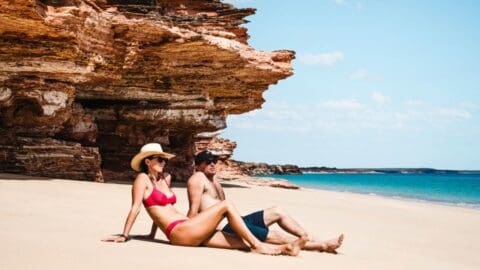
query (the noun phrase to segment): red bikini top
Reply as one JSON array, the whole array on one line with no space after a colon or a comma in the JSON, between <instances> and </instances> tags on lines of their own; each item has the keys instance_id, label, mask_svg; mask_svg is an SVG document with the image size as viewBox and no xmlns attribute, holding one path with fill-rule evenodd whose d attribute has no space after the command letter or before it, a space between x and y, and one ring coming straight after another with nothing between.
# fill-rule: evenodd
<instances>
[{"instance_id":1,"label":"red bikini top","mask_svg":"<svg viewBox=\"0 0 480 270\"><path fill-rule=\"evenodd\" d=\"M152 206L158 205L160 206L164 206L168 204L175 204L176 202L176 197L175 192L174 194L172 190L172 196L168 197L162 192L155 187L154 187L152 192L149 197L144 200L143 199L143 203L146 208Z\"/></svg>"}]
</instances>

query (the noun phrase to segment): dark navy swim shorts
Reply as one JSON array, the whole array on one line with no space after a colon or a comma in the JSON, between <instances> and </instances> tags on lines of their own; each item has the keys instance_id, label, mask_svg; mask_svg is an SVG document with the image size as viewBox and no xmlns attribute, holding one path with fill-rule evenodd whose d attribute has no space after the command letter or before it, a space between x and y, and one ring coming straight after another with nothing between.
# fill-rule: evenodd
<instances>
[{"instance_id":1,"label":"dark navy swim shorts","mask_svg":"<svg viewBox=\"0 0 480 270\"><path fill-rule=\"evenodd\" d=\"M265 211L261 210L242 217L246 225L255 237L261 241L265 241L267 237L269 230L267 226L265 225L264 220L264 212ZM232 229L230 225L231 224L228 224L221 230L230 234L236 235L236 234Z\"/></svg>"}]
</instances>

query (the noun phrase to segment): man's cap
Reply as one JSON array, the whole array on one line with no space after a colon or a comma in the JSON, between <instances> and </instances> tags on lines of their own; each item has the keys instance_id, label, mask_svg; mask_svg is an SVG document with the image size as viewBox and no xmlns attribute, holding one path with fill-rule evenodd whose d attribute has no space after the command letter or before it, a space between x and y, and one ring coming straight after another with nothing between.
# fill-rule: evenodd
<instances>
[{"instance_id":1,"label":"man's cap","mask_svg":"<svg viewBox=\"0 0 480 270\"><path fill-rule=\"evenodd\" d=\"M203 152L199 152L195 157L195 165L198 165L202 163L203 162L210 160L218 160L218 156L214 155L212 152L208 151L201 151Z\"/></svg>"}]
</instances>

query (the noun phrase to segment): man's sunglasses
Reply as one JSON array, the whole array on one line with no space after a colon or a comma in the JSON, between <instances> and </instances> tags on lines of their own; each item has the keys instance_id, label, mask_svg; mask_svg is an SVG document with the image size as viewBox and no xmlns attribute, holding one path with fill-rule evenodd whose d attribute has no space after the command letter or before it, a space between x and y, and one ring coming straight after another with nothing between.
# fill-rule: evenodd
<instances>
[{"instance_id":1,"label":"man's sunglasses","mask_svg":"<svg viewBox=\"0 0 480 270\"><path fill-rule=\"evenodd\" d=\"M216 164L218 160L216 159L208 159L203 162L208 165L209 165L213 163L214 164Z\"/></svg>"}]
</instances>

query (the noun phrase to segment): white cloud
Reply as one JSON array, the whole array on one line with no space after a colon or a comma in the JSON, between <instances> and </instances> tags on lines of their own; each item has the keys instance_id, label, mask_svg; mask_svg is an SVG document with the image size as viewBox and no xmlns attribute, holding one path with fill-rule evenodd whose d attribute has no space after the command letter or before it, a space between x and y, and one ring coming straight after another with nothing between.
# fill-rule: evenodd
<instances>
[{"instance_id":1,"label":"white cloud","mask_svg":"<svg viewBox=\"0 0 480 270\"><path fill-rule=\"evenodd\" d=\"M469 102L462 102L458 105L460 105L460 107L465 109L473 111L480 110L480 104L477 104Z\"/></svg>"},{"instance_id":2,"label":"white cloud","mask_svg":"<svg viewBox=\"0 0 480 270\"><path fill-rule=\"evenodd\" d=\"M390 102L390 97L386 96L379 92L375 92L377 91L373 92L372 91L371 97L377 104L382 105L383 105Z\"/></svg>"},{"instance_id":3,"label":"white cloud","mask_svg":"<svg viewBox=\"0 0 480 270\"><path fill-rule=\"evenodd\" d=\"M309 54L300 55L299 57L299 61L307 65L329 66L331 66L344 59L344 54L341 52L337 51L329 53Z\"/></svg>"},{"instance_id":4,"label":"white cloud","mask_svg":"<svg viewBox=\"0 0 480 270\"><path fill-rule=\"evenodd\" d=\"M365 68L360 68L350 75L350 79L353 80L361 80L367 78L369 74L368 70L364 69Z\"/></svg>"},{"instance_id":5,"label":"white cloud","mask_svg":"<svg viewBox=\"0 0 480 270\"><path fill-rule=\"evenodd\" d=\"M407 106L410 107L419 107L425 104L424 103L422 100L408 100L406 103Z\"/></svg>"},{"instance_id":6,"label":"white cloud","mask_svg":"<svg viewBox=\"0 0 480 270\"><path fill-rule=\"evenodd\" d=\"M474 109L475 104L471 104L474 106L465 106L465 102L450 106L437 106L421 100L410 100L405 105L405 110L400 114L399 114L404 122L415 123L419 126L427 126L444 127L449 124L458 123L472 119L477 111Z\"/></svg>"},{"instance_id":7,"label":"white cloud","mask_svg":"<svg viewBox=\"0 0 480 270\"><path fill-rule=\"evenodd\" d=\"M468 119L472 118L472 117L471 113L466 110L457 108L439 108L435 111L434 112L434 116L441 118L456 119Z\"/></svg>"},{"instance_id":8,"label":"white cloud","mask_svg":"<svg viewBox=\"0 0 480 270\"><path fill-rule=\"evenodd\" d=\"M355 100L332 100L322 103L322 105L323 107L331 109L339 109L354 110L361 109L365 107L364 105Z\"/></svg>"},{"instance_id":9,"label":"white cloud","mask_svg":"<svg viewBox=\"0 0 480 270\"><path fill-rule=\"evenodd\" d=\"M456 105L452 106L435 106L426 102L422 100L410 100L405 103L406 107L406 111L417 119L423 119L426 121L432 121L437 122L453 120L465 120L469 119L473 117L473 113L479 108L477 104L466 102L461 102Z\"/></svg>"},{"instance_id":10,"label":"white cloud","mask_svg":"<svg viewBox=\"0 0 480 270\"><path fill-rule=\"evenodd\" d=\"M346 0L335 0L333 1L337 4L343 5L347 3Z\"/></svg>"},{"instance_id":11,"label":"white cloud","mask_svg":"<svg viewBox=\"0 0 480 270\"><path fill-rule=\"evenodd\" d=\"M294 105L286 103L267 103L264 109L258 110L256 115L248 113L241 116L229 117L229 126L233 128L285 132L316 132L336 134L342 134L354 132L393 131L419 132L423 130L452 129L458 125L470 124L478 115L477 104L461 103L449 106L434 105L422 100L411 100L397 106L368 106L355 99L339 99L315 103ZM380 105L390 102L390 98L379 92L373 92L370 98L375 98Z\"/></svg>"}]
</instances>

